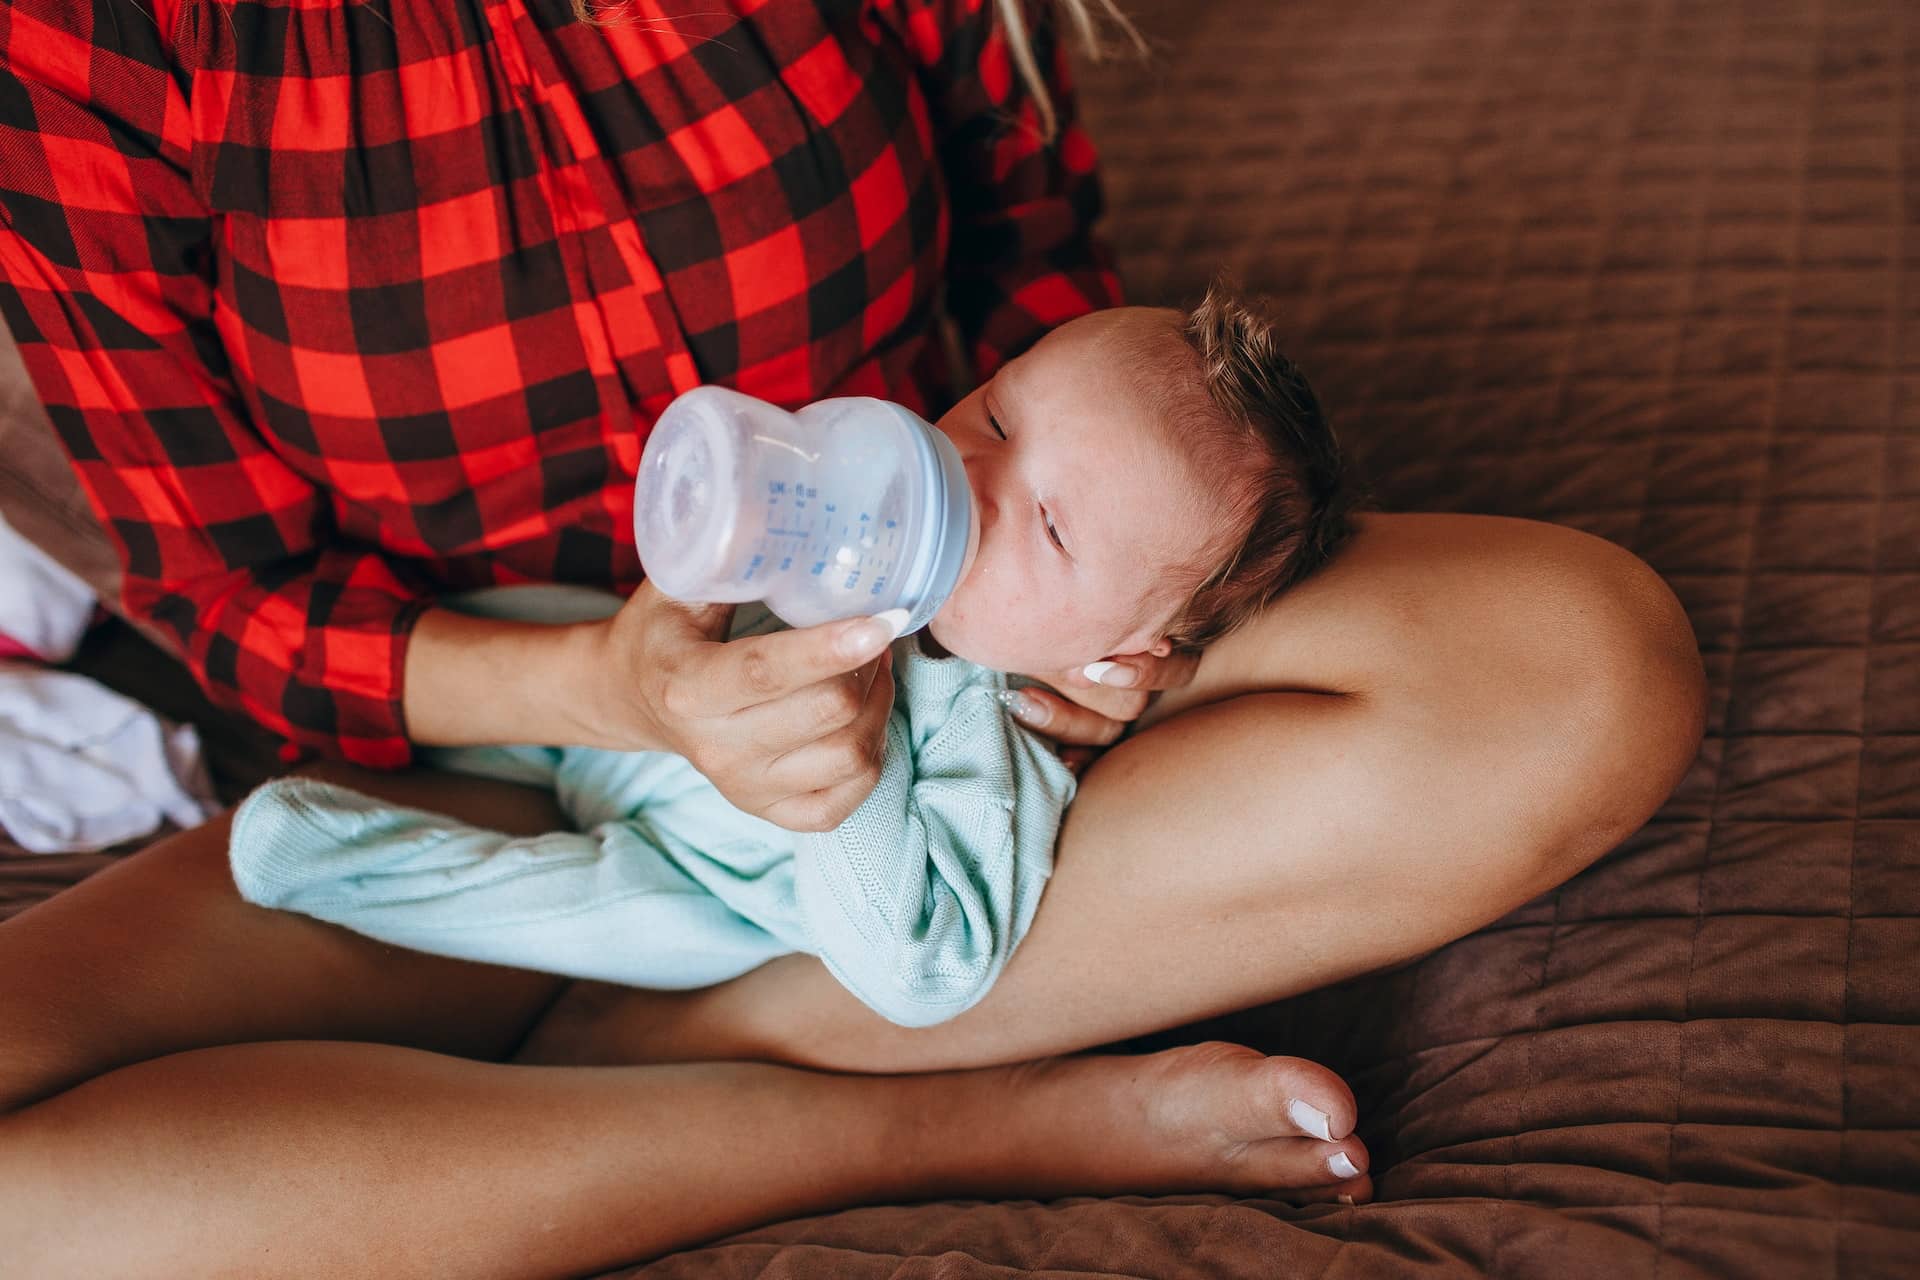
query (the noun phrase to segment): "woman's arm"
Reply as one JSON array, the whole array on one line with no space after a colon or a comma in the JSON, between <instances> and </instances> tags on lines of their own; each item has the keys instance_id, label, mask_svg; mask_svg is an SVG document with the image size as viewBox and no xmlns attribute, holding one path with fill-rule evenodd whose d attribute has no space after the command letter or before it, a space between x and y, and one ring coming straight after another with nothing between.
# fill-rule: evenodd
<instances>
[{"instance_id":1,"label":"woman's arm","mask_svg":"<svg viewBox=\"0 0 1920 1280\"><path fill-rule=\"evenodd\" d=\"M542 624L471 616L435 607L421 614L414 627L401 686L406 724L412 743L421 746L507 745L525 743L610 746L614 732L594 722L595 688L604 678L604 628L596 623ZM622 736L627 750L665 749L649 726L629 725ZM549 679L527 679L532 672L549 673Z\"/></svg>"},{"instance_id":2,"label":"woman's arm","mask_svg":"<svg viewBox=\"0 0 1920 1280\"><path fill-rule=\"evenodd\" d=\"M545 743L627 750L666 750L687 758L736 807L790 829L820 831L836 826L866 798L880 776L878 757L894 692L887 646L905 620L905 610L728 641L733 606L683 605L644 582L627 601L579 588L497 592L460 605L492 616L431 609L416 626L404 687L409 727L420 745ZM554 591L573 598L556 604Z\"/></svg>"},{"instance_id":3,"label":"woman's arm","mask_svg":"<svg viewBox=\"0 0 1920 1280\"><path fill-rule=\"evenodd\" d=\"M428 586L404 565L336 535L326 496L271 451L248 419L216 325L212 251L217 222L194 192L190 97L194 71L175 60L169 9L156 10L164 29L136 9L22 3L11 7L0 40L0 88L10 104L0 117L0 304L41 398L125 567L124 607L172 633L187 663L213 698L305 748L375 766L403 765L409 757L400 689L411 630Z\"/></svg>"}]
</instances>

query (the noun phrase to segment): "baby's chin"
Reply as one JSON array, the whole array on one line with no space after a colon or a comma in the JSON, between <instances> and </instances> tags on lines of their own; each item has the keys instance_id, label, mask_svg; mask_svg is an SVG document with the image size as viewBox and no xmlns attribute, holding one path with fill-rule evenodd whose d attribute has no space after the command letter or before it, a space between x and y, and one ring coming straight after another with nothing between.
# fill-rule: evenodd
<instances>
[{"instance_id":1,"label":"baby's chin","mask_svg":"<svg viewBox=\"0 0 1920 1280\"><path fill-rule=\"evenodd\" d=\"M936 657L957 657L974 664L1004 670L988 659L996 657L989 646L984 650L974 644L967 627L950 624L942 612L934 616L920 634L923 649Z\"/></svg>"},{"instance_id":2,"label":"baby's chin","mask_svg":"<svg viewBox=\"0 0 1920 1280\"><path fill-rule=\"evenodd\" d=\"M1009 627L971 616L951 616L943 609L921 633L925 649L935 656L953 656L995 671L1033 675L1070 669L1104 656L1101 652L1075 660L1079 645L1065 646L1060 636L1020 636L1008 634Z\"/></svg>"},{"instance_id":3,"label":"baby's chin","mask_svg":"<svg viewBox=\"0 0 1920 1280\"><path fill-rule=\"evenodd\" d=\"M1087 619L1065 609L1050 612L1020 600L1009 600L976 573L963 579L920 634L934 642L926 648L936 656L951 655L992 670L1037 676L1076 668L1118 651L1114 646L1130 637L1118 633L1125 623L1106 619Z\"/></svg>"},{"instance_id":4,"label":"baby's chin","mask_svg":"<svg viewBox=\"0 0 1920 1280\"><path fill-rule=\"evenodd\" d=\"M944 611L935 616L921 634L924 648L936 657L951 656L994 670L1005 672L1029 672L1041 669L1028 661L1031 656L1022 652L1022 646L1007 644L1004 635L983 634L967 620L949 618Z\"/></svg>"}]
</instances>

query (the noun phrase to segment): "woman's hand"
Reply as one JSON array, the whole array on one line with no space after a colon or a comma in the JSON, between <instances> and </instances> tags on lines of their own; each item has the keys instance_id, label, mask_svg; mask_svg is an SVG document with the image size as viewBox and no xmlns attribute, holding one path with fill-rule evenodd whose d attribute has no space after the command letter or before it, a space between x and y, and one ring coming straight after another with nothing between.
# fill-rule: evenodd
<instances>
[{"instance_id":1,"label":"woman's hand","mask_svg":"<svg viewBox=\"0 0 1920 1280\"><path fill-rule=\"evenodd\" d=\"M1058 743L1062 757L1076 773L1120 737L1128 724L1140 716L1158 691L1189 684L1199 664L1198 654L1176 653L1164 641L1145 653L1114 656L1085 667L1061 672L1033 674L1032 678L1044 681L1050 689L1026 688L1008 697L1009 707L1017 720Z\"/></svg>"},{"instance_id":2,"label":"woman's hand","mask_svg":"<svg viewBox=\"0 0 1920 1280\"><path fill-rule=\"evenodd\" d=\"M661 749L684 755L734 806L794 831L829 831L853 812L877 784L894 690L889 646L904 618L884 614L726 642L733 606L689 606L670 600L644 582L618 614L599 625L595 706L582 710L600 744L620 749Z\"/></svg>"}]
</instances>

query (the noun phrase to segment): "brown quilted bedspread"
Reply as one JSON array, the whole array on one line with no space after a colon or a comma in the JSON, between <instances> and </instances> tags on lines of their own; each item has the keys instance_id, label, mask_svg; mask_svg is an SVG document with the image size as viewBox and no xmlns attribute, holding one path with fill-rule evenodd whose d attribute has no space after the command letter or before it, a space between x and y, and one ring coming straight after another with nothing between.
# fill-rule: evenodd
<instances>
[{"instance_id":1,"label":"brown quilted bedspread","mask_svg":"<svg viewBox=\"0 0 1920 1280\"><path fill-rule=\"evenodd\" d=\"M1127 3L1164 47L1154 71L1110 65L1086 76L1086 110L1109 172L1110 226L1135 301L1190 302L1220 266L1281 302L1302 360L1390 506L1493 512L1563 521L1621 542L1663 572L1689 609L1712 680L1712 725L1696 769L1641 835L1574 882L1411 968L1186 1030L1163 1040L1220 1036L1328 1062L1355 1085L1379 1200L1358 1210L1212 1197L871 1209L771 1227L638 1270L646 1277L1397 1277L1920 1277L1920 455L1920 11L1894 0L1765 3L1363 0Z\"/></svg>"},{"instance_id":2,"label":"brown quilted bedspread","mask_svg":"<svg viewBox=\"0 0 1920 1280\"><path fill-rule=\"evenodd\" d=\"M1190 302L1219 267L1280 300L1300 358L1391 507L1493 512L1562 521L1624 543L1666 575L1690 612L1713 684L1710 733L1695 769L1642 833L1572 883L1409 968L1155 1038L1153 1044L1219 1036L1327 1062L1355 1086L1379 1200L1358 1209L1211 1196L872 1208L775 1225L620 1274L705 1278L1272 1277L1890 1277L1920 1274L1920 348L1920 12L1898 0L1530 0L1122 0L1161 46L1155 65L1090 68L1083 103L1107 163L1111 231L1137 301Z\"/></svg>"}]
</instances>

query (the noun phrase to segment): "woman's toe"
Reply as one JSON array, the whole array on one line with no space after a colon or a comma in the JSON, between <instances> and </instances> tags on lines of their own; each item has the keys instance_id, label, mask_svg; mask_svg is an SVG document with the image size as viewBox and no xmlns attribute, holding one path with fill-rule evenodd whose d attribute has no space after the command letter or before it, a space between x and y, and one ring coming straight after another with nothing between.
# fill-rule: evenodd
<instances>
[{"instance_id":1,"label":"woman's toe","mask_svg":"<svg viewBox=\"0 0 1920 1280\"><path fill-rule=\"evenodd\" d=\"M1305 1059L1267 1056L1247 1046L1209 1042L1165 1051L1148 1059L1154 1066L1144 1080L1157 1121L1152 1127L1187 1152L1204 1184L1247 1194L1277 1194L1281 1188L1314 1193L1316 1199L1332 1199L1341 1194L1371 1196L1367 1147L1353 1133L1357 1110L1350 1090L1334 1072Z\"/></svg>"},{"instance_id":2,"label":"woman's toe","mask_svg":"<svg viewBox=\"0 0 1920 1280\"><path fill-rule=\"evenodd\" d=\"M1356 1122L1357 1109L1346 1083L1326 1068L1305 1059L1264 1055L1254 1048L1223 1042L1205 1042L1162 1052L1159 1063L1173 1089L1168 1092L1174 1105L1193 1112L1196 1123L1205 1117L1233 1142L1254 1142L1281 1137L1308 1137L1324 1141L1338 1140L1351 1132Z\"/></svg>"},{"instance_id":3,"label":"woman's toe","mask_svg":"<svg viewBox=\"0 0 1920 1280\"><path fill-rule=\"evenodd\" d=\"M1274 1137L1309 1137L1325 1142L1337 1141L1351 1133L1356 1123L1357 1109L1348 1086L1335 1073L1309 1060L1287 1057L1268 1057L1260 1065L1261 1078L1256 1095L1256 1113L1251 1118L1255 1131L1242 1135L1253 1140Z\"/></svg>"},{"instance_id":4,"label":"woman's toe","mask_svg":"<svg viewBox=\"0 0 1920 1280\"><path fill-rule=\"evenodd\" d=\"M1369 1168L1368 1152L1357 1137L1350 1135L1339 1142L1328 1143L1292 1137L1276 1138L1250 1144L1241 1153L1242 1175L1268 1187L1322 1191L1345 1190L1350 1185L1366 1179Z\"/></svg>"},{"instance_id":5,"label":"woman's toe","mask_svg":"<svg viewBox=\"0 0 1920 1280\"><path fill-rule=\"evenodd\" d=\"M1366 1153L1356 1140L1350 1138L1327 1153L1323 1162L1331 1175L1336 1179L1344 1181L1356 1178L1365 1172Z\"/></svg>"},{"instance_id":6,"label":"woman's toe","mask_svg":"<svg viewBox=\"0 0 1920 1280\"><path fill-rule=\"evenodd\" d=\"M1370 1176L1364 1174L1352 1180L1315 1187L1281 1188L1268 1192L1269 1197L1296 1204L1331 1203L1355 1205L1369 1203L1374 1197L1374 1188Z\"/></svg>"}]
</instances>

